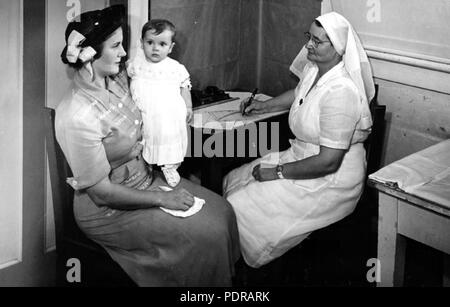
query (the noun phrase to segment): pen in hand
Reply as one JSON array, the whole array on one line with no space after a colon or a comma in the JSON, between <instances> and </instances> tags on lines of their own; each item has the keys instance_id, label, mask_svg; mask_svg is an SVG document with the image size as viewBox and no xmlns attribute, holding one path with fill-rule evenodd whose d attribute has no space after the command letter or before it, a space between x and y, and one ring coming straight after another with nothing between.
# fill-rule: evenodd
<instances>
[{"instance_id":1,"label":"pen in hand","mask_svg":"<svg viewBox=\"0 0 450 307\"><path fill-rule=\"evenodd\" d=\"M258 89L259 88L255 88L250 97L248 101L245 103L244 104L242 112L242 115L247 115L247 113L245 111L247 107L251 105L252 101L255 97L256 93L257 95Z\"/></svg>"}]
</instances>

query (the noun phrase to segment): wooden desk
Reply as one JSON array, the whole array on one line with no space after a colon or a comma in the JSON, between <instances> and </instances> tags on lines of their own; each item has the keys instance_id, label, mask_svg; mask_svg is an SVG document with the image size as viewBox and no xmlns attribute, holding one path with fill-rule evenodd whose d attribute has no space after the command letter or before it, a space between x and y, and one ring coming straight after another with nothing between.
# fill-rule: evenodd
<instances>
[{"instance_id":1,"label":"wooden desk","mask_svg":"<svg viewBox=\"0 0 450 307\"><path fill-rule=\"evenodd\" d=\"M369 185L376 188L379 192L379 211L378 234L378 258L380 261L380 282L376 285L382 287L403 286L405 257L406 238L410 238L434 248L447 254L444 260L443 286L450 286L450 235L450 208L423 198L418 197L369 178Z\"/></svg>"},{"instance_id":2,"label":"wooden desk","mask_svg":"<svg viewBox=\"0 0 450 307\"><path fill-rule=\"evenodd\" d=\"M225 131L221 130L211 130L205 131L205 129L191 127L190 132L190 140L188 148L190 159L194 160L196 165L199 165L201 170L201 185L221 195L222 195L222 183L224 176L230 171L265 154L259 151L259 137L255 140L251 140L248 134L242 140L242 136L248 127L244 125L234 129ZM269 132L272 128L275 123L280 131L275 135L278 139L277 152L287 149L290 145L288 139L293 137L288 124L288 113L274 116L256 122L257 132L259 135L260 123L266 123ZM200 145L191 145L197 140L201 140L202 147L209 138L217 139L222 137L224 146L221 150L216 150L214 156L208 156L202 151L201 156L193 151ZM237 148L238 141L246 151L238 155ZM233 149L232 153L227 151L230 144L228 140L233 140ZM274 141L269 133L269 144Z\"/></svg>"},{"instance_id":3,"label":"wooden desk","mask_svg":"<svg viewBox=\"0 0 450 307\"><path fill-rule=\"evenodd\" d=\"M201 112L212 113L217 112L217 114L208 114L209 118L220 118L233 119L233 113L231 117L223 116L228 112L239 109L240 102L252 93L230 92L231 97L239 97L239 99L221 104L194 110L194 124L191 124L190 138L188 149L188 156L198 161L201 166L201 185L219 194L222 194L222 181L224 176L231 170L255 159L264 154L259 151L260 134L260 127L267 127L268 137L265 141L272 144L271 131L276 126L279 130L277 134L278 147L276 151L287 149L289 145L289 138L293 137L288 124L288 110L265 114L242 117L238 114L234 114L238 121L226 129L228 123L225 119L216 121L214 125L206 125L200 121L196 121L195 114ZM203 150L199 150L207 141L209 146L212 140L222 140L223 147L214 151L214 156L206 155ZM249 127L256 128L257 137L250 138ZM244 152L239 152L238 147L238 142L241 149L244 148ZM234 146L230 151L230 145ZM260 125L265 122L265 126ZM212 128L217 126L217 130ZM272 146L268 146L271 150Z\"/></svg>"}]
</instances>

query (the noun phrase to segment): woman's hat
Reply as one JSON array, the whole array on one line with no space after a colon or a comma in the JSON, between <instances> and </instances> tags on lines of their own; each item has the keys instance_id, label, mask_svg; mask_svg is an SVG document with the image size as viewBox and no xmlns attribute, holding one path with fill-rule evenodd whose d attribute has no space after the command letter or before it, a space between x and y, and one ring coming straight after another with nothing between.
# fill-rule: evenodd
<instances>
[{"instance_id":1,"label":"woman's hat","mask_svg":"<svg viewBox=\"0 0 450 307\"><path fill-rule=\"evenodd\" d=\"M64 63L75 63L79 60L85 62L91 59L97 53L92 47L100 44L106 40L114 31L121 27L124 21L125 11L125 7L122 5L114 5L101 10L89 11L81 14L68 24L65 33L66 46L61 55L62 59Z\"/></svg>"}]
</instances>

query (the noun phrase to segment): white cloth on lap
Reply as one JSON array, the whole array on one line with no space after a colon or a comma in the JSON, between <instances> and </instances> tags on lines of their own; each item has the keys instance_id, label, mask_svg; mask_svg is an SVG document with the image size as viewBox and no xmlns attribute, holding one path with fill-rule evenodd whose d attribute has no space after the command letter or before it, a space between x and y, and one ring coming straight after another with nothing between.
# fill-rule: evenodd
<instances>
[{"instance_id":1,"label":"white cloth on lap","mask_svg":"<svg viewBox=\"0 0 450 307\"><path fill-rule=\"evenodd\" d=\"M161 207L159 208L162 210L174 216L179 217L185 218L193 215L200 211L205 203L205 200L200 198L194 197L194 205L192 206L187 210L174 210ZM160 186L159 188L165 191L171 191L172 189L168 187L164 186Z\"/></svg>"}]
</instances>

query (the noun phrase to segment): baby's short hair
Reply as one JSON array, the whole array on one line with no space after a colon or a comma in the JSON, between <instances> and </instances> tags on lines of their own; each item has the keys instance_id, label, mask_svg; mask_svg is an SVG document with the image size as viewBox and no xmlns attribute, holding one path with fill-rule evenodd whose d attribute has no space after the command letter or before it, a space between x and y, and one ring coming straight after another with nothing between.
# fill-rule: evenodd
<instances>
[{"instance_id":1,"label":"baby's short hair","mask_svg":"<svg viewBox=\"0 0 450 307\"><path fill-rule=\"evenodd\" d=\"M176 33L176 28L173 23L167 20L163 19L152 19L145 24L142 29L142 33L141 35L142 39L144 38L147 31L149 31L154 30L156 35L160 35L163 31L168 30L172 32L173 33L172 37L172 41L174 40Z\"/></svg>"}]
</instances>

